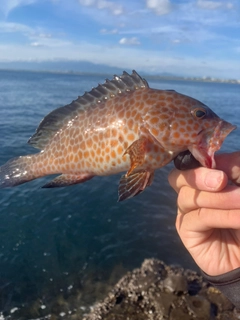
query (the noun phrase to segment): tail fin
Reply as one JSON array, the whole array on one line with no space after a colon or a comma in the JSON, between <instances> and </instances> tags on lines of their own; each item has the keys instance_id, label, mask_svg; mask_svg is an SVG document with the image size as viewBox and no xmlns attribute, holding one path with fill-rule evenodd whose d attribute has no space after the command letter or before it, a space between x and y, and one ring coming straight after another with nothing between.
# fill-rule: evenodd
<instances>
[{"instance_id":1,"label":"tail fin","mask_svg":"<svg viewBox=\"0 0 240 320\"><path fill-rule=\"evenodd\" d=\"M3 188L16 186L24 183L27 182L36 178L30 170L31 156L20 156L22 157L18 157L11 159L2 166L0 168L0 188Z\"/></svg>"}]
</instances>

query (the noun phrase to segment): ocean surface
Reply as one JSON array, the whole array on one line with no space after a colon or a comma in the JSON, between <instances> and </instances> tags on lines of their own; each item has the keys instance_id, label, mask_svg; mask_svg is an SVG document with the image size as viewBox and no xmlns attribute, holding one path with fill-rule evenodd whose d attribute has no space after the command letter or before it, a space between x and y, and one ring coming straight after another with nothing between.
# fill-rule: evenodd
<instances>
[{"instance_id":1,"label":"ocean surface","mask_svg":"<svg viewBox=\"0 0 240 320\"><path fill-rule=\"evenodd\" d=\"M164 260L168 264L174 264L197 270L196 265L184 248L175 230L176 195L167 183L167 176L173 165L169 165L157 171L152 186L136 197L121 203L117 203L117 191L120 175L105 177L96 177L86 183L64 188L46 189L40 187L52 178L42 178L17 187L0 190L0 311L13 317L15 311L39 303L38 308L45 309L57 296L83 293L78 305L83 309L103 296L106 290L112 285L127 271L140 266L144 259L154 257ZM0 166L10 158L35 152L37 151L26 143L44 116L55 108L63 106L105 80L105 76L26 72L0 71ZM240 86L236 84L153 80L147 78L151 87L162 89L173 89L198 99L207 105L221 117L240 127ZM225 141L221 151L226 152L240 150L239 129L236 129ZM24 319L35 318L33 313L27 311Z\"/></svg>"}]
</instances>

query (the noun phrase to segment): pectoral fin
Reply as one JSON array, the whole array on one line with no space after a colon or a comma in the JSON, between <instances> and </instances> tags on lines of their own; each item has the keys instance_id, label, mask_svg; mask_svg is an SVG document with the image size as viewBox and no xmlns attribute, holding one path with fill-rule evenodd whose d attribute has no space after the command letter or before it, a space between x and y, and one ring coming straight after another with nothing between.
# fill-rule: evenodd
<instances>
[{"instance_id":1,"label":"pectoral fin","mask_svg":"<svg viewBox=\"0 0 240 320\"><path fill-rule=\"evenodd\" d=\"M130 175L123 175L120 180L118 191L119 196L118 200L119 202L130 198L142 192L146 187L151 185L154 176L154 172L143 171L141 172L134 173Z\"/></svg>"},{"instance_id":2,"label":"pectoral fin","mask_svg":"<svg viewBox=\"0 0 240 320\"><path fill-rule=\"evenodd\" d=\"M59 187L63 187L75 184L82 183L93 178L93 175L87 174L74 175L68 174L63 174L59 176L58 176L54 179L48 183L43 186L42 188L50 188Z\"/></svg>"},{"instance_id":3,"label":"pectoral fin","mask_svg":"<svg viewBox=\"0 0 240 320\"><path fill-rule=\"evenodd\" d=\"M129 154L131 162L131 166L126 175L128 176L132 173L134 169L141 166L144 162L147 149L148 139L145 137L141 137L141 138L135 141L128 147L123 156L127 154Z\"/></svg>"}]
</instances>

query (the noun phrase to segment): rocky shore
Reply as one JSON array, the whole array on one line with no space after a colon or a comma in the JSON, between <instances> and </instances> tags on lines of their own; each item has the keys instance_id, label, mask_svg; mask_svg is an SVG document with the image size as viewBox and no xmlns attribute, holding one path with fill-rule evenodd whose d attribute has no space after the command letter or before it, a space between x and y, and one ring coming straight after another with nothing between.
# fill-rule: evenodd
<instances>
[{"instance_id":1,"label":"rocky shore","mask_svg":"<svg viewBox=\"0 0 240 320\"><path fill-rule=\"evenodd\" d=\"M231 320L240 319L240 314L238 314L233 305L216 289L203 280L202 276L193 271L166 265L161 261L154 259L150 259L144 261L140 268L126 274L116 285L103 302L96 305L92 312L85 316L83 320L128 320L158 320L162 319L177 320L193 320L191 319L206 320L216 319L225 320Z\"/></svg>"},{"instance_id":2,"label":"rocky shore","mask_svg":"<svg viewBox=\"0 0 240 320\"><path fill-rule=\"evenodd\" d=\"M107 283L91 281L85 283L85 287L76 287L76 290L71 292L63 292L43 304L42 298L36 301L30 306L26 306L22 308L13 308L11 312L7 314L0 313L0 319L8 320L13 319L24 320L35 319L42 320L46 319L55 320L145 320L234 320L240 319L240 314L221 292L207 283L199 273L189 270L174 266L169 266L157 259L148 259L143 262L141 267L125 274L114 287L112 279L116 277L116 269L110 276L111 281ZM90 300L101 301L90 307ZM117 274L121 274L123 270L119 269Z\"/></svg>"}]
</instances>

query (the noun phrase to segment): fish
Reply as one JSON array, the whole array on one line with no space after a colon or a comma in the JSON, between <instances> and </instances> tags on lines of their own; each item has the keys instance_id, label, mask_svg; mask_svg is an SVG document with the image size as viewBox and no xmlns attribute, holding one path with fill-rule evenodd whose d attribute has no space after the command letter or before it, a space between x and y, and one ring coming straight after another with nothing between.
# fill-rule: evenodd
<instances>
[{"instance_id":1,"label":"fish","mask_svg":"<svg viewBox=\"0 0 240 320\"><path fill-rule=\"evenodd\" d=\"M225 137L237 127L222 119L207 106L196 99L172 90L163 90L150 88L148 82L133 70L131 74L124 71L120 76L115 75L112 80L107 80L80 96L69 104L58 108L49 113L40 123L36 131L27 143L40 150L38 153L13 158L0 167L0 188L11 187L48 175L59 175L42 187L44 188L63 187L85 182L96 176L106 176L124 172L120 180L118 190L118 202L134 197L152 184L155 170L165 166L174 159L182 152L188 150L203 167L215 168L216 164L214 158L215 152L220 149Z\"/></svg>"}]
</instances>

